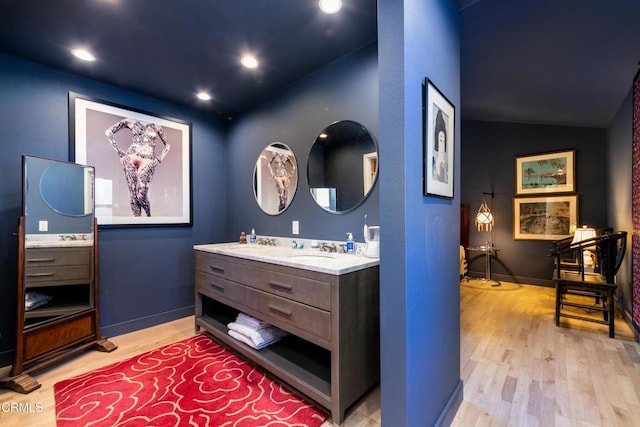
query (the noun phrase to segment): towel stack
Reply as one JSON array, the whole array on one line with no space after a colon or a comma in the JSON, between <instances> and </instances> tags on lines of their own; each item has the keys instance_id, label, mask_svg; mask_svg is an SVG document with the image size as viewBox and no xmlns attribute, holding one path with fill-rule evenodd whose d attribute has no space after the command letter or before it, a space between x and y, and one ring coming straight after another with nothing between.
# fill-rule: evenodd
<instances>
[{"instance_id":1,"label":"towel stack","mask_svg":"<svg viewBox=\"0 0 640 427\"><path fill-rule=\"evenodd\" d=\"M25 311L33 310L37 308L50 302L53 297L37 292L25 292Z\"/></svg>"},{"instance_id":2,"label":"towel stack","mask_svg":"<svg viewBox=\"0 0 640 427\"><path fill-rule=\"evenodd\" d=\"M235 322L231 322L227 326L229 330L228 334L232 337L250 346L255 349L261 349L279 340L288 334L286 332L266 322L262 321L244 313L239 313Z\"/></svg>"}]
</instances>

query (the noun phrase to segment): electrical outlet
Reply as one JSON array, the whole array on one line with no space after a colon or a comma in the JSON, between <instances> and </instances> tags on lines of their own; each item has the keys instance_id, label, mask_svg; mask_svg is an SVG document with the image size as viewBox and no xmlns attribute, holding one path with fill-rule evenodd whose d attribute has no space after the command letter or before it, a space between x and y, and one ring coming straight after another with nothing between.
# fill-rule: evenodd
<instances>
[{"instance_id":1,"label":"electrical outlet","mask_svg":"<svg viewBox=\"0 0 640 427\"><path fill-rule=\"evenodd\" d=\"M39 231L44 232L48 231L48 221L44 220L40 220L39 223Z\"/></svg>"},{"instance_id":2,"label":"electrical outlet","mask_svg":"<svg viewBox=\"0 0 640 427\"><path fill-rule=\"evenodd\" d=\"M293 221L292 222L292 234L294 235L298 235L299 233L299 221L295 220Z\"/></svg>"}]
</instances>

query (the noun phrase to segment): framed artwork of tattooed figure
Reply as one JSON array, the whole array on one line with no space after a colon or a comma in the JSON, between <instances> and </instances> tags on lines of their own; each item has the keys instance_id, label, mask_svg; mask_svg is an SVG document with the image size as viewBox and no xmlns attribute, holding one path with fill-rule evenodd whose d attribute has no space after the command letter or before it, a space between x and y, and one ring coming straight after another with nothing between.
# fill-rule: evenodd
<instances>
[{"instance_id":1,"label":"framed artwork of tattooed figure","mask_svg":"<svg viewBox=\"0 0 640 427\"><path fill-rule=\"evenodd\" d=\"M192 225L191 210L191 124L177 119L161 117L70 92L69 98L70 160L83 164L89 164L95 167L95 211L99 226L119 227L138 226L188 226Z\"/></svg>"}]
</instances>

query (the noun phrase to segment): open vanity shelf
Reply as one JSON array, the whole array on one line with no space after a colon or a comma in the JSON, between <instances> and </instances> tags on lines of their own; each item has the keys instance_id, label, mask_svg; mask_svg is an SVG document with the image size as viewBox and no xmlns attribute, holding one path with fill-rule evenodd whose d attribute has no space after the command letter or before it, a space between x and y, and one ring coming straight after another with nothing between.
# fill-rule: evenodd
<instances>
[{"instance_id":1,"label":"open vanity shelf","mask_svg":"<svg viewBox=\"0 0 640 427\"><path fill-rule=\"evenodd\" d=\"M329 411L334 423L341 423L347 409L379 381L379 266L370 262L331 272L331 262L318 269L310 262L297 263L290 258L273 256L279 250L259 249L225 250L230 246L222 244L195 246L196 266L195 307L196 331L203 329L215 339L262 367ZM289 332L287 337L258 351L228 336L227 324L234 321L239 312L244 312ZM355 255L343 255L336 262L358 263Z\"/></svg>"},{"instance_id":2,"label":"open vanity shelf","mask_svg":"<svg viewBox=\"0 0 640 427\"><path fill-rule=\"evenodd\" d=\"M290 374L290 381L303 382L307 390L305 394L315 396L314 400L326 407L330 407L331 397L331 353L324 349L295 336L291 335L263 349L255 350L244 344L230 337L227 333L227 324L234 321L239 311L231 308L205 296L202 298L203 308L203 316L196 320L197 326L202 328L219 341L223 342L228 346L266 368L276 368Z\"/></svg>"}]
</instances>

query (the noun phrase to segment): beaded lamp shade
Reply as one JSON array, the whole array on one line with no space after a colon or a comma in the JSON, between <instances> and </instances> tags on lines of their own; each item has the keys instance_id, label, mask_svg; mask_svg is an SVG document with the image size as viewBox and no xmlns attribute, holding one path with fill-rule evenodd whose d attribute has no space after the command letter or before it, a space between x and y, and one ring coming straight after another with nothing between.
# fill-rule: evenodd
<instances>
[{"instance_id":1,"label":"beaded lamp shade","mask_svg":"<svg viewBox=\"0 0 640 427\"><path fill-rule=\"evenodd\" d=\"M486 202L484 195L483 196L482 203L476 215L475 222L478 231L491 231L493 227L494 223L494 217Z\"/></svg>"}]
</instances>

